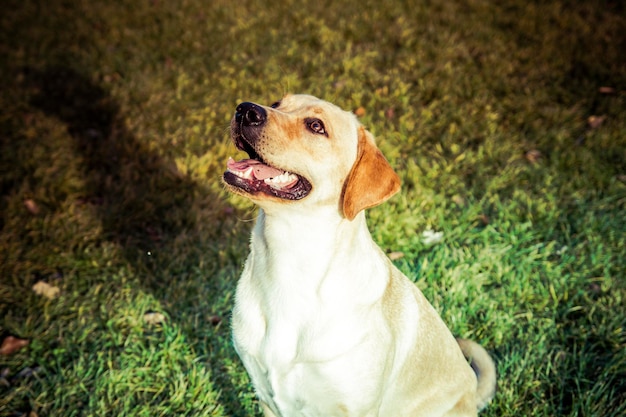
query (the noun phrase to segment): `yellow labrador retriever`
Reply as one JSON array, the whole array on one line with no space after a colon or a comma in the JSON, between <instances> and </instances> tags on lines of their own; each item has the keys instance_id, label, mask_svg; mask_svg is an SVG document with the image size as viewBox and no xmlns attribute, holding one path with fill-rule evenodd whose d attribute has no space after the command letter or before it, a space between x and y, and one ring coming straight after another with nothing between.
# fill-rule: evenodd
<instances>
[{"instance_id":1,"label":"yellow labrador retriever","mask_svg":"<svg viewBox=\"0 0 626 417\"><path fill-rule=\"evenodd\" d=\"M474 342L454 338L437 313L414 284L395 267L371 238L363 210L386 200L399 190L400 180L377 147L371 134L362 127L354 115L315 97L303 95L289 95L269 107L251 103L240 103L231 124L231 136L237 148L249 153L249 159L238 161L230 159L223 180L229 190L249 198L261 208L251 239L251 251L237 287L232 325L235 346L251 378L266 417L363 416L401 417L414 416L473 416L490 401L494 393L496 376L494 363L484 349Z\"/></svg>"}]
</instances>

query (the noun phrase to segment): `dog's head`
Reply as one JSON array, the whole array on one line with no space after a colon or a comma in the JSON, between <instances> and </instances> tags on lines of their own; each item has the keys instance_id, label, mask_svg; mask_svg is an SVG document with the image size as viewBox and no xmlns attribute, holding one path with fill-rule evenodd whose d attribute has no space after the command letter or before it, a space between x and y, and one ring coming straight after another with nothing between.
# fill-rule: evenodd
<instances>
[{"instance_id":1,"label":"dog's head","mask_svg":"<svg viewBox=\"0 0 626 417\"><path fill-rule=\"evenodd\" d=\"M231 122L231 136L237 148L248 153L249 159L238 161L230 159L223 179L230 191L246 196L262 207L272 207L279 204L333 205L350 221L362 210L381 203L397 192L400 187L400 180L375 144L372 135L363 128L352 113L344 111L332 104L311 96L303 95L287 95L280 101L268 107L253 103L240 103Z\"/></svg>"}]
</instances>

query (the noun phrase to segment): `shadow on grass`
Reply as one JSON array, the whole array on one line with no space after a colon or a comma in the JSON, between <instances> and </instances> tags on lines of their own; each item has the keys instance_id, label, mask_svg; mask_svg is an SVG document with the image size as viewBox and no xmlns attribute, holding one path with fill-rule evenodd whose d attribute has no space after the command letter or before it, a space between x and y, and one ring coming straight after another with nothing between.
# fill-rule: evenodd
<instances>
[{"instance_id":1,"label":"shadow on grass","mask_svg":"<svg viewBox=\"0 0 626 417\"><path fill-rule=\"evenodd\" d=\"M162 272L158 263L150 263L150 251L158 250L166 256L177 251L177 236L198 227L197 198L210 202L210 210L215 227L209 232L218 240L223 227L230 227L228 219L237 217L226 204L204 187L178 171L173 160L169 160L138 141L126 128L118 105L105 90L71 68L55 67L42 70L29 69L25 71L29 86L35 93L30 104L64 123L74 142L77 155L82 159L85 188L80 204L94 206L102 227L101 240L115 244L122 249L125 260L135 271L141 271L141 286L167 305L170 300L165 300L180 284L180 278ZM223 369L222 358L213 355L208 358L215 390L222 393L221 402L227 414L238 415L243 408L239 402L237 389ZM210 333L212 311L208 310L215 300L207 298L206 327ZM195 268L194 260L189 260L189 269ZM228 325L223 325L224 333L228 332ZM214 293L216 299L222 295Z\"/></svg>"},{"instance_id":2,"label":"shadow on grass","mask_svg":"<svg viewBox=\"0 0 626 417\"><path fill-rule=\"evenodd\" d=\"M163 242L181 230L193 226L191 213L187 215L192 204L197 184L180 174L172 163L139 143L124 127L118 106L102 88L92 83L72 69L57 67L40 72L30 70L28 76L39 93L31 100L31 104L66 124L68 132L75 141L76 149L83 159L86 184L83 203L97 206L101 220L105 239L118 243L128 250L138 246L150 247L155 242Z\"/></svg>"}]
</instances>

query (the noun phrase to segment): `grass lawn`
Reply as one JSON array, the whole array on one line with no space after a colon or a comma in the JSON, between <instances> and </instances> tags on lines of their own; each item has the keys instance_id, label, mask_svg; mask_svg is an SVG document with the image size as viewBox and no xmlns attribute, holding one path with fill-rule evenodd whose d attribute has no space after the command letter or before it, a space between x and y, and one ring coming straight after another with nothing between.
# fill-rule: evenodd
<instances>
[{"instance_id":1,"label":"grass lawn","mask_svg":"<svg viewBox=\"0 0 626 417\"><path fill-rule=\"evenodd\" d=\"M477 0L431 1L205 1L179 0L51 1L5 0L0 22L0 343L12 336L30 342L21 349L0 349L0 416L259 416L254 394L230 341L229 320L234 288L244 260L256 209L244 199L227 195L219 181L228 156L239 156L228 138L229 120L238 101L274 102L287 92L314 94L358 113L404 181L401 193L368 214L372 235L385 251L403 255L393 262L421 288L456 335L477 340L495 356L499 372L499 394L482 416L626 416L626 5L614 0L567 1ZM426 230L443 233L442 241L430 243L423 238Z\"/></svg>"}]
</instances>

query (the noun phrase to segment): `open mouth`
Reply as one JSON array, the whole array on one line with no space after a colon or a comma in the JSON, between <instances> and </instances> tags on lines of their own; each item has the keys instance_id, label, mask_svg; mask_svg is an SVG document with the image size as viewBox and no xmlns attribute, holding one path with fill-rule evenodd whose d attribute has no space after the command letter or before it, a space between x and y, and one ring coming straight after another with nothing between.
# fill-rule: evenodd
<instances>
[{"instance_id":1,"label":"open mouth","mask_svg":"<svg viewBox=\"0 0 626 417\"><path fill-rule=\"evenodd\" d=\"M226 183L241 190L245 193L255 195L259 193L287 200L299 200L307 196L312 188L310 182L300 175L283 170L265 163L251 145L243 137L238 137L234 140L238 148L247 152L250 158L236 161L230 157L227 163L227 170L224 174L223 178Z\"/></svg>"}]
</instances>

